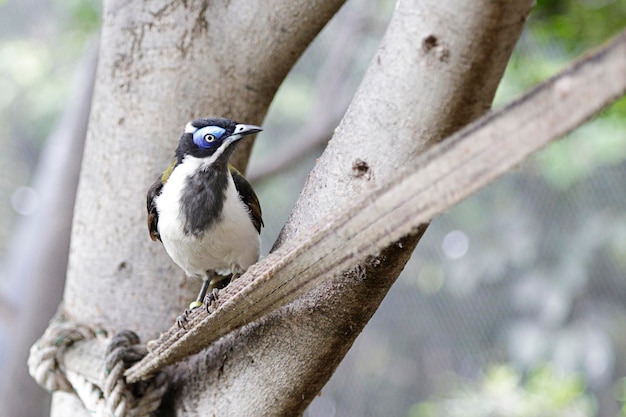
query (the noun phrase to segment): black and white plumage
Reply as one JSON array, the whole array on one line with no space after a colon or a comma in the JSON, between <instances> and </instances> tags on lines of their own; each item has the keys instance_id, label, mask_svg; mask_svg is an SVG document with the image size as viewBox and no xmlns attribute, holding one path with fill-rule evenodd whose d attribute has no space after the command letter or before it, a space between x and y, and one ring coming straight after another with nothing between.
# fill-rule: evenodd
<instances>
[{"instance_id":1,"label":"black and white plumage","mask_svg":"<svg viewBox=\"0 0 626 417\"><path fill-rule=\"evenodd\" d=\"M208 289L220 281L218 277L242 273L259 258L260 242L259 233L263 225L259 201L251 186L237 170L227 163L235 148L235 144L243 137L261 131L259 126L240 124L228 119L212 118L194 120L187 124L176 151L176 158L167 170L150 188L147 195L148 225L151 239L161 241L172 260L184 270L187 275L203 279L204 283L197 300L190 307L200 306Z\"/></svg>"}]
</instances>

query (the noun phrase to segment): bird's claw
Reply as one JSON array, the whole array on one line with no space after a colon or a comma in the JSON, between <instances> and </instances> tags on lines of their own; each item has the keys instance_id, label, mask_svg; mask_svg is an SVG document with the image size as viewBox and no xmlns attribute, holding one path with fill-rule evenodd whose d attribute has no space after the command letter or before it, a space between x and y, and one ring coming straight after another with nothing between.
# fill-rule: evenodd
<instances>
[{"instance_id":1,"label":"bird's claw","mask_svg":"<svg viewBox=\"0 0 626 417\"><path fill-rule=\"evenodd\" d=\"M218 300L219 289L217 288L213 288L213 290L207 295L205 304L207 313L211 314L210 308L214 302Z\"/></svg>"},{"instance_id":2,"label":"bird's claw","mask_svg":"<svg viewBox=\"0 0 626 417\"><path fill-rule=\"evenodd\" d=\"M218 300L219 288L213 288L213 290L206 295L205 302L203 303L197 300L190 303L189 308L184 311L182 315L179 315L176 319L176 323L178 327L187 330L188 318L189 314L194 310L204 305L207 313L211 314L210 307Z\"/></svg>"},{"instance_id":3,"label":"bird's claw","mask_svg":"<svg viewBox=\"0 0 626 417\"><path fill-rule=\"evenodd\" d=\"M185 309L182 315L179 315L176 319L176 323L178 327L179 328L183 328L181 329L187 330L188 316L191 311L191 309Z\"/></svg>"},{"instance_id":4,"label":"bird's claw","mask_svg":"<svg viewBox=\"0 0 626 417\"><path fill-rule=\"evenodd\" d=\"M188 309L184 310L183 314L178 316L176 320L177 327L187 330L186 324L188 323L188 315L194 310L202 306L202 303L198 301L194 301L192 302L191 302Z\"/></svg>"}]
</instances>

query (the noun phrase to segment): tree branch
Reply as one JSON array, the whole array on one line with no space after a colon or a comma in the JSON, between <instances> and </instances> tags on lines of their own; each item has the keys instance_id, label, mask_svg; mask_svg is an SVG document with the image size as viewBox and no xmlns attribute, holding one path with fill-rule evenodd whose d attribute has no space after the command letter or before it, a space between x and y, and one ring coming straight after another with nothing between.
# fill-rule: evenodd
<instances>
[{"instance_id":1,"label":"tree branch","mask_svg":"<svg viewBox=\"0 0 626 417\"><path fill-rule=\"evenodd\" d=\"M312 108L306 120L295 134L290 134L289 140L282 145L279 153L273 152L255 166L251 166L247 174L247 179L253 183L261 181L268 177L277 173L289 166L299 163L301 158L318 148L330 139L334 130L339 124L348 107L352 95L350 89L346 85L347 74L350 64L358 53L358 46L355 40L361 36L367 22L363 12L357 5L352 7L349 13L342 14L340 29L334 37L327 56L317 75L313 88L314 94Z\"/></svg>"},{"instance_id":2,"label":"tree branch","mask_svg":"<svg viewBox=\"0 0 626 417\"><path fill-rule=\"evenodd\" d=\"M414 168L397 173L390 182L366 194L358 201L335 215L327 216L310 231L302 233L296 241L289 242L254 266L243 276L224 289L211 314L200 312L192 313L189 332L173 328L160 339L149 356L126 373L129 381L135 381L204 347L235 329L260 318L344 271L351 269L369 256L373 256L403 237L416 232L418 227L465 198L514 167L535 151L574 129L626 93L626 31L606 46L582 59L569 68L550 79L498 112L487 115L423 154Z\"/></svg>"}]
</instances>

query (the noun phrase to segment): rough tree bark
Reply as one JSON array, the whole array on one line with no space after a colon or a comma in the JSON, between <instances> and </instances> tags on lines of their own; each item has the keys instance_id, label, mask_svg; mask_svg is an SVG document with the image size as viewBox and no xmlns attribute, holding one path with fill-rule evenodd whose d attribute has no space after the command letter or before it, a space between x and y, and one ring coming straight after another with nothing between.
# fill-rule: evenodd
<instances>
[{"instance_id":1,"label":"rough tree bark","mask_svg":"<svg viewBox=\"0 0 626 417\"><path fill-rule=\"evenodd\" d=\"M257 6L242 1L214 4L204 0L175 3L105 2L102 44L97 84L77 202L65 300L66 313L75 320L116 330L133 329L146 341L167 328L194 291L157 245L151 245L145 234L144 191L170 157L183 121L206 114L219 114L252 124L260 122L278 85L299 54L342 2L330 0L316 3L276 1ZM432 1L400 0L380 49L342 124L310 177L279 242L286 242L398 168L411 163L421 151L486 111L531 6L532 1ZM329 378L402 269L420 236L411 236L388 248L354 273L344 274L277 312L225 338L177 368L174 382L160 415L299 415ZM56 395L53 415L79 415L72 397Z\"/></svg>"}]
</instances>

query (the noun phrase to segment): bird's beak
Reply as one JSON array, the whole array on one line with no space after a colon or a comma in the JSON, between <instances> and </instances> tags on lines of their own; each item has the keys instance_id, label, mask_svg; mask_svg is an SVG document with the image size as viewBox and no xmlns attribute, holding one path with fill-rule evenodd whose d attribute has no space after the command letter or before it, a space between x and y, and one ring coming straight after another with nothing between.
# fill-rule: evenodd
<instances>
[{"instance_id":1,"label":"bird's beak","mask_svg":"<svg viewBox=\"0 0 626 417\"><path fill-rule=\"evenodd\" d=\"M233 133L228 139L229 142L234 142L239 140L247 135L257 133L263 130L261 127L254 125L241 124L237 124Z\"/></svg>"}]
</instances>

